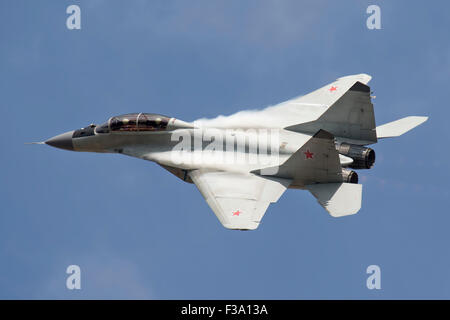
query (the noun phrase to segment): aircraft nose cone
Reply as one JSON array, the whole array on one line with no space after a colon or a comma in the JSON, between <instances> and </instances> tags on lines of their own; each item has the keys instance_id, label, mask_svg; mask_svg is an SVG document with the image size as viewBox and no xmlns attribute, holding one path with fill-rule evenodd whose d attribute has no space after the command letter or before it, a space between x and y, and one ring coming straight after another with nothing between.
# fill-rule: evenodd
<instances>
[{"instance_id":1,"label":"aircraft nose cone","mask_svg":"<svg viewBox=\"0 0 450 320\"><path fill-rule=\"evenodd\" d=\"M72 151L74 150L73 145L72 138L74 131L71 131L64 133L51 138L49 140L45 141L46 144L54 147Z\"/></svg>"}]
</instances>

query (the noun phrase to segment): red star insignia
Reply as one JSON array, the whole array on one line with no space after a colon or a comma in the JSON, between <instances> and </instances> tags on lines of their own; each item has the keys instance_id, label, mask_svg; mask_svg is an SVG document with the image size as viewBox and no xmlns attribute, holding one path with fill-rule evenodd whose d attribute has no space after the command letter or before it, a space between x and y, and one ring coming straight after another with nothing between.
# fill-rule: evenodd
<instances>
[{"instance_id":1,"label":"red star insignia","mask_svg":"<svg viewBox=\"0 0 450 320\"><path fill-rule=\"evenodd\" d=\"M305 152L303 153L306 155L306 159L313 159L313 157L314 153L310 152L309 149Z\"/></svg>"},{"instance_id":2,"label":"red star insignia","mask_svg":"<svg viewBox=\"0 0 450 320\"><path fill-rule=\"evenodd\" d=\"M238 216L243 212L241 212L238 210L232 213L234 214L231 216Z\"/></svg>"},{"instance_id":3,"label":"red star insignia","mask_svg":"<svg viewBox=\"0 0 450 320\"><path fill-rule=\"evenodd\" d=\"M330 86L332 87L328 90L331 92L336 91L337 90L337 86Z\"/></svg>"}]
</instances>

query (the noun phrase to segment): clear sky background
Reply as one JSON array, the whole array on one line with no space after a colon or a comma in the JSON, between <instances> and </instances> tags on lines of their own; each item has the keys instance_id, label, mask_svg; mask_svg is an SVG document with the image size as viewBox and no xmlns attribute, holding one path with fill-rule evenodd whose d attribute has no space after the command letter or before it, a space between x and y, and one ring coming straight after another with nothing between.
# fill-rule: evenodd
<instances>
[{"instance_id":1,"label":"clear sky background","mask_svg":"<svg viewBox=\"0 0 450 320\"><path fill-rule=\"evenodd\" d=\"M0 298L53 298L246 299L359 298L366 299L417 298L450 298L450 272L449 149L450 1L187 1L32 1L4 0L0 2L0 105L2 117L0 199ZM288 190L277 203L270 207L259 229L251 232L230 231L223 228L194 185L184 183L154 163L122 156L71 152L40 145L23 145L29 141L38 141L93 123L102 123L113 115L131 112L161 113L188 121L272 105L315 89L344 75L370 73L377 125L410 115L429 115L429 121L402 137L376 143L377 160L374 169L359 172L363 185L363 208L357 215L338 219L330 217L307 191ZM70 291L65 287L67 265L80 265L83 289ZM366 8L370 3L381 6L381 30L366 29ZM81 6L81 30L66 29L66 8L73 3ZM381 290L366 289L366 267L373 264L381 266Z\"/></svg>"}]
</instances>

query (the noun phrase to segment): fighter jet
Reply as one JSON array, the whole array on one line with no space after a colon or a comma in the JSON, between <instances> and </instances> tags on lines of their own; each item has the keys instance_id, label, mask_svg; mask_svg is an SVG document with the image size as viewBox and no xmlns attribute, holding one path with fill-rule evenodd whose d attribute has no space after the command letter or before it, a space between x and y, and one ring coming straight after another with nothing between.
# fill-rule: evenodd
<instances>
[{"instance_id":1,"label":"fighter jet","mask_svg":"<svg viewBox=\"0 0 450 320\"><path fill-rule=\"evenodd\" d=\"M340 78L313 92L261 110L239 112L233 115L188 122L162 115L147 113L133 113L112 117L105 123L98 125L92 124L86 127L58 135L42 143L61 149L86 152L117 153L155 162L182 180L195 185L219 220L225 228L239 230L252 230L257 229L269 205L277 201L287 188L308 190L331 216L340 217L355 214L360 210L362 199L362 185L358 183L358 176L355 170L366 170L372 168L375 162L375 151L367 146L377 143L379 139L397 137L426 121L427 117L411 116L376 127L371 92L368 83L372 77L366 74L359 74Z\"/></svg>"}]
</instances>

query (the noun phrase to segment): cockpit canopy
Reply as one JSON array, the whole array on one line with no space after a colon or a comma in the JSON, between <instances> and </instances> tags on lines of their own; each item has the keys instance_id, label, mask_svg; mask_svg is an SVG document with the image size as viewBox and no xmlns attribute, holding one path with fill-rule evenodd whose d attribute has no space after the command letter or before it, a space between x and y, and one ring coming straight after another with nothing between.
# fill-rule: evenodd
<instances>
[{"instance_id":1,"label":"cockpit canopy","mask_svg":"<svg viewBox=\"0 0 450 320\"><path fill-rule=\"evenodd\" d=\"M105 123L96 127L96 133L122 132L134 132L157 131L162 131L166 130L168 123L170 119L169 117L157 114L145 113L132 113L113 117L111 118Z\"/></svg>"}]
</instances>

